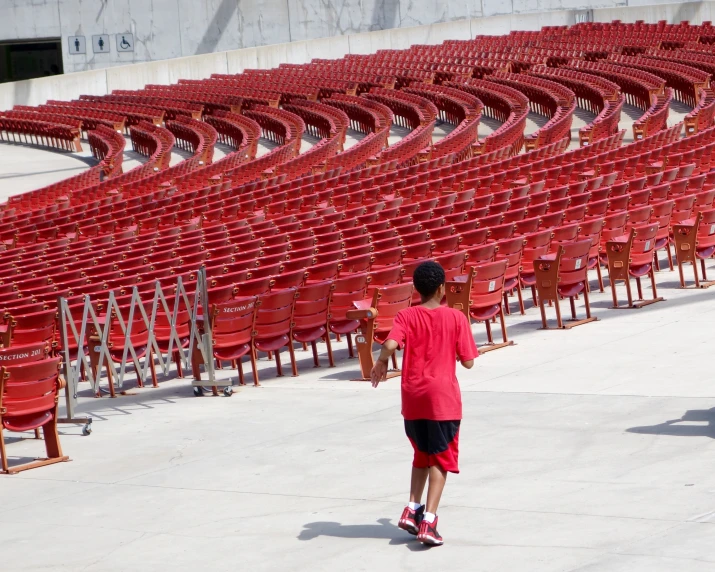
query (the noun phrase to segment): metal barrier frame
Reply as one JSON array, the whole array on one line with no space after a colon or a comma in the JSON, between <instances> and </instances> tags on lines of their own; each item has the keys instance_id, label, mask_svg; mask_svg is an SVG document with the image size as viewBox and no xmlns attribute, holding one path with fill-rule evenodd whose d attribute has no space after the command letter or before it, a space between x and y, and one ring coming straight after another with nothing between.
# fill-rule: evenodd
<instances>
[{"instance_id":1,"label":"metal barrier frame","mask_svg":"<svg viewBox=\"0 0 715 572\"><path fill-rule=\"evenodd\" d=\"M66 417L58 420L62 423L85 424L83 432L88 435L91 431L92 418L76 416L79 383L83 370L94 393L99 397L103 389L100 384L102 368L106 368L109 393L112 398L124 393L128 362L133 364L138 386L142 387L150 369L155 367L156 358L165 376L169 374L174 352L178 352L184 371L190 371L194 345L199 350L208 378L207 382L193 381L194 392L199 395L206 386L216 389L221 386L227 396L231 394L232 381L228 379L217 381L215 375L210 319L204 319L200 312L209 313L209 304L206 271L203 266L198 272L192 305L181 275L177 279L172 306L168 301L161 283L157 280L151 300L141 296L137 288L133 288L126 319L120 310L115 291L110 290L105 309L98 315L95 309L96 301L85 295L81 321L75 320L67 300L63 297L58 298L58 305L64 374L67 383L65 394ZM124 342L121 360L117 364L112 358L108 342L113 320L116 320L124 337ZM160 309L169 319L169 342L166 353L160 350L154 331ZM141 358L131 342L132 328L142 321L148 332L145 355ZM178 313L188 311L190 322L189 346L184 349L177 330ZM77 345L77 358L71 361L70 341ZM99 335L88 338L89 331L95 331ZM138 322L134 319L137 311L141 314ZM147 312L149 304L152 311Z\"/></svg>"}]
</instances>

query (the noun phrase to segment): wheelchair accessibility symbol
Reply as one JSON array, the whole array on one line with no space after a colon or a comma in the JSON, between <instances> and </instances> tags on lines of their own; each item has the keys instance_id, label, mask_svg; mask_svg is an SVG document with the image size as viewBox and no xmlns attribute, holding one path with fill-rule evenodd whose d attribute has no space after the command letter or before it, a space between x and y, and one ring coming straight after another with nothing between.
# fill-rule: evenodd
<instances>
[{"instance_id":1,"label":"wheelchair accessibility symbol","mask_svg":"<svg viewBox=\"0 0 715 572\"><path fill-rule=\"evenodd\" d=\"M134 46L133 35L129 33L122 34L116 34L117 52L130 52L134 51Z\"/></svg>"}]
</instances>

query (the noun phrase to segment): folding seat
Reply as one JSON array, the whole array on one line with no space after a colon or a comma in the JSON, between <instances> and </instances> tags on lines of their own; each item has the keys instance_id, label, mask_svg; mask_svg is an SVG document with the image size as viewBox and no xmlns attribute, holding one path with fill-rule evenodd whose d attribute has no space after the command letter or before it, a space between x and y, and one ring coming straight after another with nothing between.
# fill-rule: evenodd
<instances>
[{"instance_id":1,"label":"folding seat","mask_svg":"<svg viewBox=\"0 0 715 572\"><path fill-rule=\"evenodd\" d=\"M297 376L297 368L291 336L291 328L294 312L294 307L297 297L297 289L287 289L260 296L256 305L252 336L252 345L254 352L261 351L267 353L271 353L275 356L276 370L279 377L283 375L280 357L280 349L287 346L289 351L293 376ZM252 365L255 383L258 384L259 380L255 359L252 351Z\"/></svg>"},{"instance_id":2,"label":"folding seat","mask_svg":"<svg viewBox=\"0 0 715 572\"><path fill-rule=\"evenodd\" d=\"M558 328L569 328L596 320L590 313L588 277L587 278L589 253L592 245L591 240L584 240L576 242L560 244L556 253L538 258L532 262L534 271L542 320L543 328L548 329L545 310L545 302L553 303L556 311ZM569 298L573 322L565 325L560 314L560 298ZM574 298L579 294L583 294L586 314L586 319L577 320Z\"/></svg>"},{"instance_id":3,"label":"folding seat","mask_svg":"<svg viewBox=\"0 0 715 572\"><path fill-rule=\"evenodd\" d=\"M340 277L347 275L359 273L367 273L370 269L372 262L372 254L368 253L358 254L349 256L341 260Z\"/></svg>"},{"instance_id":4,"label":"folding seat","mask_svg":"<svg viewBox=\"0 0 715 572\"><path fill-rule=\"evenodd\" d=\"M51 344L55 337L55 330L56 324L55 322L56 310L44 310L42 311L21 315L13 311L6 313L3 319L3 323L0 327L0 338L3 347L8 347L16 345L22 345L41 342Z\"/></svg>"},{"instance_id":5,"label":"folding seat","mask_svg":"<svg viewBox=\"0 0 715 572\"><path fill-rule=\"evenodd\" d=\"M696 200L693 208L695 212L706 210L710 210L712 208L715 201L715 189L706 191L702 191L696 194L695 193Z\"/></svg>"},{"instance_id":6,"label":"folding seat","mask_svg":"<svg viewBox=\"0 0 715 572\"><path fill-rule=\"evenodd\" d=\"M401 283L404 272L403 268L398 265L379 268L373 270L372 267L368 274L368 278L371 289L377 287L387 286Z\"/></svg>"},{"instance_id":7,"label":"folding seat","mask_svg":"<svg viewBox=\"0 0 715 572\"><path fill-rule=\"evenodd\" d=\"M445 254L456 252L460 248L461 236L457 234L453 234L432 240L433 248L433 253L435 256Z\"/></svg>"},{"instance_id":8,"label":"folding seat","mask_svg":"<svg viewBox=\"0 0 715 572\"><path fill-rule=\"evenodd\" d=\"M571 196L582 194L588 190L588 181L580 181L574 182L566 186L560 187L557 189L551 189L550 200L554 200Z\"/></svg>"},{"instance_id":9,"label":"folding seat","mask_svg":"<svg viewBox=\"0 0 715 572\"><path fill-rule=\"evenodd\" d=\"M2 396L2 408L0 408L0 459L3 473L9 474L68 460L68 457L63 455L57 430L59 391L66 385L59 375L60 357L26 363L4 364L0 373L0 396ZM41 429L42 427L47 458L33 461L19 465L9 466L5 445L4 430L20 432Z\"/></svg>"},{"instance_id":10,"label":"folding seat","mask_svg":"<svg viewBox=\"0 0 715 572\"><path fill-rule=\"evenodd\" d=\"M473 209L480 209L488 207L494 200L493 195L487 195L485 196L475 196L474 201L474 205Z\"/></svg>"},{"instance_id":11,"label":"folding seat","mask_svg":"<svg viewBox=\"0 0 715 572\"><path fill-rule=\"evenodd\" d=\"M525 312L520 288L519 287L519 273L525 242L523 237L513 237L497 241L496 260L506 260L507 264L504 283L504 304L506 313L510 314L508 302L508 294L512 292L516 289L521 313Z\"/></svg>"},{"instance_id":12,"label":"folding seat","mask_svg":"<svg viewBox=\"0 0 715 572\"><path fill-rule=\"evenodd\" d=\"M613 196L608 199L608 212L612 213L624 211L627 209L630 201L630 195L628 194L626 195L617 196L613 197Z\"/></svg>"},{"instance_id":13,"label":"folding seat","mask_svg":"<svg viewBox=\"0 0 715 572\"><path fill-rule=\"evenodd\" d=\"M681 287L685 288L685 283L683 271L683 265L689 261L693 267L696 288L708 288L715 283L707 280L705 260L711 258L715 252L715 209L698 211L694 220L683 222L679 224L673 224L673 235L679 272ZM698 274L697 263L700 259L703 276L702 283Z\"/></svg>"},{"instance_id":14,"label":"folding seat","mask_svg":"<svg viewBox=\"0 0 715 572\"><path fill-rule=\"evenodd\" d=\"M359 326L359 321L355 319L347 319L347 312L355 309L354 302L362 300L367 296L368 278L367 273L355 273L336 279L332 284L328 321L328 330L338 336L347 335L349 356L354 358L351 334L356 332Z\"/></svg>"},{"instance_id":15,"label":"folding seat","mask_svg":"<svg viewBox=\"0 0 715 572\"><path fill-rule=\"evenodd\" d=\"M503 220L503 214L497 214L495 215L490 215L479 219L479 228L495 228L502 224Z\"/></svg>"},{"instance_id":16,"label":"folding seat","mask_svg":"<svg viewBox=\"0 0 715 572\"><path fill-rule=\"evenodd\" d=\"M535 216L537 217L526 218L522 220L516 221L512 223L508 223L514 225L514 235L524 235L533 233L539 230L541 222L541 216Z\"/></svg>"},{"instance_id":17,"label":"folding seat","mask_svg":"<svg viewBox=\"0 0 715 572\"><path fill-rule=\"evenodd\" d=\"M328 280L328 281L337 279L341 268L342 263L339 261L334 261L332 262L328 262L311 266L306 269L307 274L306 285L314 283Z\"/></svg>"},{"instance_id":18,"label":"folding seat","mask_svg":"<svg viewBox=\"0 0 715 572\"><path fill-rule=\"evenodd\" d=\"M609 278L611 285L614 308L621 308L625 306L619 306L616 291L616 281L622 281L626 283L628 302L627 308L641 307L662 300L657 294L654 269L654 251L658 229L658 224L648 224L631 227L628 235L619 237L608 241L605 248L608 261ZM640 278L646 275L650 276L653 293L653 300L643 300L642 288ZM636 278L639 301L634 303L631 292L630 280L631 276Z\"/></svg>"},{"instance_id":19,"label":"folding seat","mask_svg":"<svg viewBox=\"0 0 715 572\"><path fill-rule=\"evenodd\" d=\"M573 223L569 224L565 224L551 229L552 235L552 239L549 254L554 253L557 251L559 244L564 243L572 242L576 241L579 227L579 223Z\"/></svg>"},{"instance_id":20,"label":"folding seat","mask_svg":"<svg viewBox=\"0 0 715 572\"><path fill-rule=\"evenodd\" d=\"M242 364L242 357L250 353L254 374L254 385L259 385L256 373L255 358L252 351L252 347L255 317L257 306L257 296L245 296L232 300L213 304L211 308L211 329L213 352L213 356L218 362L227 361L237 364L240 385L245 385ZM196 341L193 350L192 366L194 379L201 380L200 364L203 360Z\"/></svg>"},{"instance_id":21,"label":"folding seat","mask_svg":"<svg viewBox=\"0 0 715 572\"><path fill-rule=\"evenodd\" d=\"M692 217L692 214L697 197L694 195L683 195L674 199L674 207L671 216L671 230L673 225L684 222Z\"/></svg>"},{"instance_id":22,"label":"folding seat","mask_svg":"<svg viewBox=\"0 0 715 572\"><path fill-rule=\"evenodd\" d=\"M272 276L271 292L279 291L281 290L298 288L304 285L307 277L307 267L303 266L302 268L288 270L284 270L279 274Z\"/></svg>"},{"instance_id":23,"label":"folding seat","mask_svg":"<svg viewBox=\"0 0 715 572\"><path fill-rule=\"evenodd\" d=\"M414 288L412 284L398 284L376 287L371 283L371 299L354 301L355 309L347 312L346 317L358 320L361 335L356 339L362 379L368 380L374 364L372 349L373 341L383 344L393 326L394 319L398 312L410 306ZM396 359L393 358L393 365L396 369Z\"/></svg>"},{"instance_id":24,"label":"folding seat","mask_svg":"<svg viewBox=\"0 0 715 572\"><path fill-rule=\"evenodd\" d=\"M270 277L265 277L255 278L249 272L249 276L247 280L240 282L236 282L234 285L234 297L259 296L269 293L273 283L273 279Z\"/></svg>"},{"instance_id":25,"label":"folding seat","mask_svg":"<svg viewBox=\"0 0 715 572\"><path fill-rule=\"evenodd\" d=\"M646 189L629 193L630 199L628 206L629 210L635 208L642 207L648 204L650 200L650 196L651 192L650 188L646 188Z\"/></svg>"},{"instance_id":26,"label":"folding seat","mask_svg":"<svg viewBox=\"0 0 715 572\"><path fill-rule=\"evenodd\" d=\"M395 246L397 247L385 248L378 248L376 247L372 257L371 270L378 270L401 265L403 255L404 251L402 246ZM382 244L390 241L380 241Z\"/></svg>"},{"instance_id":27,"label":"folding seat","mask_svg":"<svg viewBox=\"0 0 715 572\"><path fill-rule=\"evenodd\" d=\"M628 213L627 229L628 228L641 225L646 224L650 221L653 209L653 207L649 205L645 205L632 209L629 208Z\"/></svg>"},{"instance_id":28,"label":"folding seat","mask_svg":"<svg viewBox=\"0 0 715 572\"><path fill-rule=\"evenodd\" d=\"M271 277L281 273L285 261L275 261L261 260L259 266L249 269L249 279L259 279Z\"/></svg>"},{"instance_id":29,"label":"folding seat","mask_svg":"<svg viewBox=\"0 0 715 572\"><path fill-rule=\"evenodd\" d=\"M447 303L450 307L461 311L466 315L469 321L473 320L484 323L486 328L488 341L487 345L479 347L480 353L514 344L508 340L501 297L506 296L504 289L507 260L495 261L476 265L467 264L467 276L446 282ZM491 320L499 316L502 333L502 343L496 344L493 338L491 328Z\"/></svg>"},{"instance_id":30,"label":"folding seat","mask_svg":"<svg viewBox=\"0 0 715 572\"><path fill-rule=\"evenodd\" d=\"M452 236L456 233L454 226L450 225L440 225L438 226L431 227L424 231L423 232L427 233L431 239L436 240ZM476 223L476 221L473 222Z\"/></svg>"},{"instance_id":31,"label":"folding seat","mask_svg":"<svg viewBox=\"0 0 715 572\"><path fill-rule=\"evenodd\" d=\"M552 238L552 234L551 230L542 230L524 236L524 246L519 274L519 288L530 288L532 292L532 298L535 307L537 305L536 292L535 287L536 281L533 269L533 261L549 253Z\"/></svg>"},{"instance_id":32,"label":"folding seat","mask_svg":"<svg viewBox=\"0 0 715 572\"><path fill-rule=\"evenodd\" d=\"M514 236L516 228L516 223L510 223L492 226L482 225L480 220L480 228L488 228L489 231L488 240L497 242L503 240L509 239Z\"/></svg>"},{"instance_id":33,"label":"folding seat","mask_svg":"<svg viewBox=\"0 0 715 572\"><path fill-rule=\"evenodd\" d=\"M331 281L322 281L298 288L291 329L291 339L304 344L311 343L315 367L319 367L319 362L316 342L321 339L325 341L327 348L330 367L334 367L331 343L328 329L329 309L333 285Z\"/></svg>"},{"instance_id":34,"label":"folding seat","mask_svg":"<svg viewBox=\"0 0 715 572\"><path fill-rule=\"evenodd\" d=\"M682 181L686 181L688 193L699 192L703 190L706 178L706 174L701 174L701 175L689 177L690 178L678 179Z\"/></svg>"},{"instance_id":35,"label":"folding seat","mask_svg":"<svg viewBox=\"0 0 715 572\"><path fill-rule=\"evenodd\" d=\"M578 232L578 240L589 240L591 243L588 260L588 270L596 268L600 291L603 292L604 288L600 264L601 239L602 233L606 220L602 217L594 217L579 223Z\"/></svg>"},{"instance_id":36,"label":"folding seat","mask_svg":"<svg viewBox=\"0 0 715 572\"><path fill-rule=\"evenodd\" d=\"M658 224L659 228L656 237L656 244L654 250L654 260L656 270L660 270L660 265L658 257L658 250L667 249L669 267L672 271L672 256L670 248L671 222L672 215L675 204L674 200L669 200L652 204L651 216L648 222Z\"/></svg>"},{"instance_id":37,"label":"folding seat","mask_svg":"<svg viewBox=\"0 0 715 572\"><path fill-rule=\"evenodd\" d=\"M544 215L548 212L549 206L549 202L542 202L544 203L531 204L525 209L524 218L528 219L536 217L540 217Z\"/></svg>"}]
</instances>

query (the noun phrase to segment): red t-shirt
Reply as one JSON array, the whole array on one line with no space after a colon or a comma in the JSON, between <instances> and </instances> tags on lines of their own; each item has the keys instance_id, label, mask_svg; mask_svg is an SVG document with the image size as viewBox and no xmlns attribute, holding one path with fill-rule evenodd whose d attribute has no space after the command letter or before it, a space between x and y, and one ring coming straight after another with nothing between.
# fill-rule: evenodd
<instances>
[{"instance_id":1,"label":"red t-shirt","mask_svg":"<svg viewBox=\"0 0 715 572\"><path fill-rule=\"evenodd\" d=\"M469 323L465 315L459 311L446 307L428 309L421 306L414 306L399 312L395 318L393 327L388 337L398 343L404 349L401 384L403 417L408 420L424 419L441 421L462 419L461 393L456 376L457 356L462 362L474 359L478 354Z\"/></svg>"}]
</instances>

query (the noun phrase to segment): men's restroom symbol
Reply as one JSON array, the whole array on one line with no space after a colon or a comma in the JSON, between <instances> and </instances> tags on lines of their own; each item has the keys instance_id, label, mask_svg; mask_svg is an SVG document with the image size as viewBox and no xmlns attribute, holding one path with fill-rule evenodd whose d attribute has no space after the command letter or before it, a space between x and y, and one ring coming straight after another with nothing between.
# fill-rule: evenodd
<instances>
[{"instance_id":1,"label":"men's restroom symbol","mask_svg":"<svg viewBox=\"0 0 715 572\"><path fill-rule=\"evenodd\" d=\"M102 37L100 37L98 41L99 48L100 48L103 52L105 43Z\"/></svg>"},{"instance_id":2,"label":"men's restroom symbol","mask_svg":"<svg viewBox=\"0 0 715 572\"><path fill-rule=\"evenodd\" d=\"M68 55L81 55L86 53L85 36L68 36Z\"/></svg>"}]
</instances>

